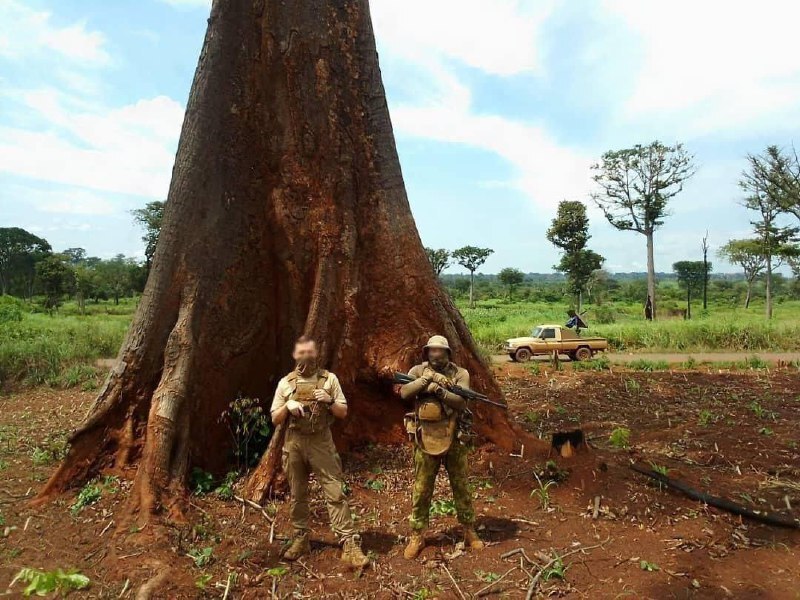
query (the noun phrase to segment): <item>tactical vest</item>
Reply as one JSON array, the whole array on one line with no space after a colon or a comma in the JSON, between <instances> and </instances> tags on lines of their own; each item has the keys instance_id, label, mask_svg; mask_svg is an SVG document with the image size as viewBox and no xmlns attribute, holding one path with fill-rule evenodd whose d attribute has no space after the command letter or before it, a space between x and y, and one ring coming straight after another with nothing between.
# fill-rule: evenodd
<instances>
[{"instance_id":1,"label":"tactical vest","mask_svg":"<svg viewBox=\"0 0 800 600\"><path fill-rule=\"evenodd\" d=\"M424 391L416 398L414 410L414 432L415 442L420 449L427 454L437 456L445 454L450 448L455 438L457 423L458 413L447 405L434 395ZM456 367L451 362L452 368L446 375L452 380L458 372ZM429 363L425 362L423 368L427 367Z\"/></svg>"},{"instance_id":2,"label":"tactical vest","mask_svg":"<svg viewBox=\"0 0 800 600\"><path fill-rule=\"evenodd\" d=\"M315 400L313 393L315 389L323 389L330 375L327 370L320 370L317 374L316 383L301 381L296 370L286 377L291 389L289 400L295 400L304 406L304 416L296 417L290 413L289 429L301 434L313 434L330 428L334 421L334 417L331 413L329 404Z\"/></svg>"}]
</instances>

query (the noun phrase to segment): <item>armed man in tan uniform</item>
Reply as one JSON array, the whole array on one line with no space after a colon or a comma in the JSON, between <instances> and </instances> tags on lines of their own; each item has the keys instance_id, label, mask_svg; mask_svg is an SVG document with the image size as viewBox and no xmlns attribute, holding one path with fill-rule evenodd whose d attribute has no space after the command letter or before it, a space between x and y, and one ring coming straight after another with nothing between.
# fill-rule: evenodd
<instances>
[{"instance_id":1,"label":"armed man in tan uniform","mask_svg":"<svg viewBox=\"0 0 800 600\"><path fill-rule=\"evenodd\" d=\"M459 521L464 527L465 546L478 551L484 547L474 528L475 517L472 502L472 496L468 483L468 448L458 437L458 419L467 408L465 399L447 390L450 385L468 389L470 377L468 372L451 361L451 351L447 338L437 335L430 338L423 351L425 362L412 368L408 374L416 379L401 387L401 398L414 401L414 412L407 415L406 428L414 440L414 466L415 482L413 490L411 522L412 534L404 553L406 559L415 559L425 546L424 531L428 527L430 509L437 473L443 463L448 474Z\"/></svg>"},{"instance_id":2,"label":"armed man in tan uniform","mask_svg":"<svg viewBox=\"0 0 800 600\"><path fill-rule=\"evenodd\" d=\"M272 422L277 425L289 419L282 457L282 465L290 487L290 516L294 530L293 540L284 554L284 559L293 561L310 552L308 533L309 508L308 495L309 473L314 473L320 483L326 500L332 528L343 544L342 562L360 569L370 562L361 549L360 537L356 531L347 501L344 496L341 461L333 442L330 428L335 419L344 419L347 414L347 403L336 375L318 367L316 342L310 338L301 336L295 344L293 355L297 366L293 372L281 379L276 390L271 408Z\"/></svg>"}]
</instances>

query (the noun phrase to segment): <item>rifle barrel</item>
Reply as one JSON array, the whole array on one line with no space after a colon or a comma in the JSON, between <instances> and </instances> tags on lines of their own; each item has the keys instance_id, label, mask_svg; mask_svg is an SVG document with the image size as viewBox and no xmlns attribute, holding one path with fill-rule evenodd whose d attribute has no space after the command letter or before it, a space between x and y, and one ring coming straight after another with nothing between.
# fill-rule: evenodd
<instances>
[{"instance_id":1,"label":"rifle barrel","mask_svg":"<svg viewBox=\"0 0 800 600\"><path fill-rule=\"evenodd\" d=\"M459 386L451 386L449 391L466 399L483 402L505 409L508 409L507 405L491 400L485 395L475 391L463 388ZM396 372L393 378L394 382L402 384L406 384L415 380L415 378L407 374Z\"/></svg>"}]
</instances>

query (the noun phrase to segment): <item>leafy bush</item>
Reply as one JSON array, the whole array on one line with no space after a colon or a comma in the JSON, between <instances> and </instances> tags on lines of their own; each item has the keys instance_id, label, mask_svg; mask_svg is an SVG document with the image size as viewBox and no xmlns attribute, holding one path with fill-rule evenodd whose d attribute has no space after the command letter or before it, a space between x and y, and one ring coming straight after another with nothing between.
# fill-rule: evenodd
<instances>
[{"instance_id":1,"label":"leafy bush","mask_svg":"<svg viewBox=\"0 0 800 600\"><path fill-rule=\"evenodd\" d=\"M8 323L22 322L25 310L25 304L20 300L11 296L3 295L5 296L0 296L0 325Z\"/></svg>"},{"instance_id":2,"label":"leafy bush","mask_svg":"<svg viewBox=\"0 0 800 600\"><path fill-rule=\"evenodd\" d=\"M55 592L60 592L63 596L70 591L84 589L90 585L90 579L76 570L64 571L60 569L47 572L29 568L22 568L15 576L8 587L12 587L19 581L29 584L22 592L24 596L28 597L34 594L38 596L45 596Z\"/></svg>"},{"instance_id":3,"label":"leafy bush","mask_svg":"<svg viewBox=\"0 0 800 600\"><path fill-rule=\"evenodd\" d=\"M621 427L613 430L609 438L609 441L612 446L623 449L629 447L631 433L630 429Z\"/></svg>"}]
</instances>

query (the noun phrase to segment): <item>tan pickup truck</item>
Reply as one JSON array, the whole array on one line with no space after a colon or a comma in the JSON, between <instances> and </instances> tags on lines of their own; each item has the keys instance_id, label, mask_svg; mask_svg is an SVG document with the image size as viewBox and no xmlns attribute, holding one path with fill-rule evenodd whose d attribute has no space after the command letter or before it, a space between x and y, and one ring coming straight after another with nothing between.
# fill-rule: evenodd
<instances>
[{"instance_id":1,"label":"tan pickup truck","mask_svg":"<svg viewBox=\"0 0 800 600\"><path fill-rule=\"evenodd\" d=\"M593 337L582 337L572 330L559 325L553 325L547 324L536 327L530 337L522 337L509 339L504 343L503 351L516 361L523 362L528 361L533 355L552 355L555 350L560 354L566 354L573 360L588 360L597 352L608 350L608 342L605 338Z\"/></svg>"}]
</instances>

